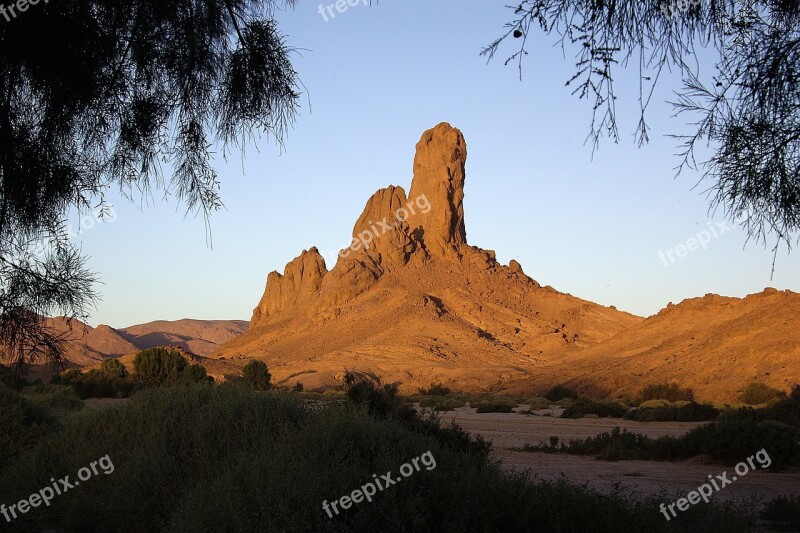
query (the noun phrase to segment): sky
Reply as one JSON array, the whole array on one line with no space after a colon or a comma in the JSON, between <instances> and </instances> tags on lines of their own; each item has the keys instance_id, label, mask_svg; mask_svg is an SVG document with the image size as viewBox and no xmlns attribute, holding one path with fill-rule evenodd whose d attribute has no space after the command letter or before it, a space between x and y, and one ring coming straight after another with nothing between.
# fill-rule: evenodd
<instances>
[{"instance_id":1,"label":"sky","mask_svg":"<svg viewBox=\"0 0 800 533\"><path fill-rule=\"evenodd\" d=\"M676 117L667 101L679 87L678 78L669 78L657 89L649 113L650 143L639 149L633 136L638 119L638 87L634 74L619 71L617 108L621 137L619 145L607 139L595 151L585 142L591 119L591 104L572 95L565 83L574 73L574 50L555 46L555 37L541 37L530 42L521 80L515 64L504 66L504 58L515 50L507 45L493 62L479 55L482 48L501 34L503 23L513 18L503 0L382 0L372 7L359 3L325 21L317 3L301 1L297 8L276 14L280 30L294 49L293 62L305 89L299 115L282 146L266 138L216 161L225 208L211 216L212 247L208 245L204 218L190 214L173 199L158 194L132 202L112 192L113 216L97 222L90 214L71 214L69 222L91 268L101 275L100 300L88 323L123 327L155 320L198 319L249 319L264 290L267 276L313 245L330 257L349 243L352 228L372 192L391 184L410 188L415 143L424 131L445 120L462 131L468 146L465 217L468 243L495 251L501 264L516 258L530 277L563 292L645 317L674 302L711 293L740 297L770 287L800 291L800 253L779 252L773 279L771 246L748 241L744 230L709 210L708 185L697 171L675 174L677 142L667 135L691 131L687 117Z\"/></svg>"}]
</instances>

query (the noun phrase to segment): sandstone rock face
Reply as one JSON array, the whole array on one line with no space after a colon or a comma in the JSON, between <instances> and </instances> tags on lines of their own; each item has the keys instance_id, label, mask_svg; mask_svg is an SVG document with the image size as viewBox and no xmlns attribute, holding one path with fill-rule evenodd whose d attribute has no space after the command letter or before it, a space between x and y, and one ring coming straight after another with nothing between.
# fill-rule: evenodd
<instances>
[{"instance_id":1,"label":"sandstone rock face","mask_svg":"<svg viewBox=\"0 0 800 533\"><path fill-rule=\"evenodd\" d=\"M321 287L323 278L328 272L323 259L316 247L312 247L286 265L283 276L275 270L268 275L266 289L260 302L254 310L251 321L251 327L284 318L290 315L293 308L299 304L309 301Z\"/></svg>"},{"instance_id":2,"label":"sandstone rock face","mask_svg":"<svg viewBox=\"0 0 800 533\"><path fill-rule=\"evenodd\" d=\"M464 194L465 166L467 154L466 144L462 132L446 123L442 123L425 132L416 146L416 153L414 163L414 175L409 195L410 200L415 202L422 197L430 206L426 212L419 211L408 220L414 236L423 243L426 250L432 255L438 257L445 257L457 254L462 246L466 245L463 202Z\"/></svg>"}]
</instances>

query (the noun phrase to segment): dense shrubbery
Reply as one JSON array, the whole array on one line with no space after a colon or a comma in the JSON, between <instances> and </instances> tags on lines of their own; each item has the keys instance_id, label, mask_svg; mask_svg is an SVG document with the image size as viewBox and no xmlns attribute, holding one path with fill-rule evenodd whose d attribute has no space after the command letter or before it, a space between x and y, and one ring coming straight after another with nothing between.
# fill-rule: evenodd
<instances>
[{"instance_id":1,"label":"dense shrubbery","mask_svg":"<svg viewBox=\"0 0 800 533\"><path fill-rule=\"evenodd\" d=\"M651 408L641 407L628 411L622 418L643 422L668 421L695 422L715 420L721 412L713 406L708 404L701 404L692 401L684 405L677 405Z\"/></svg>"},{"instance_id":2,"label":"dense shrubbery","mask_svg":"<svg viewBox=\"0 0 800 533\"><path fill-rule=\"evenodd\" d=\"M498 398L499 399L484 400L477 403L476 408L476 413L510 413L518 406L518 402L514 399Z\"/></svg>"},{"instance_id":3,"label":"dense shrubbery","mask_svg":"<svg viewBox=\"0 0 800 533\"><path fill-rule=\"evenodd\" d=\"M179 383L196 383L208 380L207 373L202 365L196 364L190 364L180 351L170 348L158 347L145 350L138 353L134 360L135 376L138 382L145 386L154 386Z\"/></svg>"},{"instance_id":4,"label":"dense shrubbery","mask_svg":"<svg viewBox=\"0 0 800 533\"><path fill-rule=\"evenodd\" d=\"M116 378L101 370L92 369L84 373L77 369L71 369L59 375L54 376L50 383L57 385L61 384L71 386L75 392L81 399L94 398L126 398L133 392L137 385L136 381L130 377Z\"/></svg>"},{"instance_id":5,"label":"dense shrubbery","mask_svg":"<svg viewBox=\"0 0 800 533\"><path fill-rule=\"evenodd\" d=\"M565 409L561 416L563 418L571 418L575 419L593 415L603 418L609 417L620 418L628 411L628 407L617 401L594 401L588 398L581 397Z\"/></svg>"},{"instance_id":6,"label":"dense shrubbery","mask_svg":"<svg viewBox=\"0 0 800 533\"><path fill-rule=\"evenodd\" d=\"M787 397L784 392L762 383L754 382L747 386L740 396L740 400L743 404L750 405L756 405L767 404L781 399Z\"/></svg>"},{"instance_id":7,"label":"dense shrubbery","mask_svg":"<svg viewBox=\"0 0 800 533\"><path fill-rule=\"evenodd\" d=\"M637 405L650 400L666 400L671 402L680 401L690 401L694 400L694 396L692 390L688 388L682 388L675 383L664 383L660 384L652 384L644 387L640 392L637 398Z\"/></svg>"},{"instance_id":8,"label":"dense shrubbery","mask_svg":"<svg viewBox=\"0 0 800 533\"><path fill-rule=\"evenodd\" d=\"M403 420L416 418L416 411L399 397L397 384L383 384L379 381L376 383L364 376L348 370L344 377L344 389L349 399L355 404L364 408L373 416L380 419L393 418Z\"/></svg>"},{"instance_id":9,"label":"dense shrubbery","mask_svg":"<svg viewBox=\"0 0 800 533\"><path fill-rule=\"evenodd\" d=\"M70 385L80 399L97 398L127 398L136 390L157 386L173 384L186 384L213 381L207 374L205 368L198 364L190 364L180 351L168 348L151 348L138 353L134 360L134 374L130 375L125 367L118 359L110 358L103 360L99 369L93 369L83 372L77 369L71 369L53 377L51 383L57 385Z\"/></svg>"},{"instance_id":10,"label":"dense shrubbery","mask_svg":"<svg viewBox=\"0 0 800 533\"><path fill-rule=\"evenodd\" d=\"M0 472L10 459L16 456L24 450L31 447L40 440L43 435L53 430L56 425L56 420L45 408L36 405L26 397L0 383L0 436Z\"/></svg>"},{"instance_id":11,"label":"dense shrubbery","mask_svg":"<svg viewBox=\"0 0 800 533\"><path fill-rule=\"evenodd\" d=\"M368 409L333 403L309 410L297 395L286 393L256 393L241 387L196 385L150 389L137 393L130 402L115 408L77 412L63 428L45 435L33 450L16 458L0 476L0 501L13 502L50 484L50 478L72 473L107 454L116 468L110 476L99 475L44 506L33 509L7 526L17 531L59 530L74 531L335 531L655 531L744 531L753 523L742 508L723 508L714 504L698 506L667 524L658 511L659 498L640 500L619 494L605 495L563 483L533 482L524 474L506 474L487 458L487 444L474 440L457 428L441 428L434 420L371 417ZM371 503L362 502L329 519L321 503L338 499L386 472L397 473L400 465L430 450L437 468L421 471L378 493ZM367 404L393 404L396 398L389 389L372 386L373 393L355 396ZM374 395L390 396L375 403Z\"/></svg>"},{"instance_id":12,"label":"dense shrubbery","mask_svg":"<svg viewBox=\"0 0 800 533\"><path fill-rule=\"evenodd\" d=\"M419 388L419 394L423 396L446 396L452 393L450 389L442 384L438 383L433 383L427 388Z\"/></svg>"},{"instance_id":13,"label":"dense shrubbery","mask_svg":"<svg viewBox=\"0 0 800 533\"><path fill-rule=\"evenodd\" d=\"M558 385L553 387L546 393L544 397L548 400L552 402L556 402L562 400L566 398L577 399L578 397L577 392L563 385Z\"/></svg>"},{"instance_id":14,"label":"dense shrubbery","mask_svg":"<svg viewBox=\"0 0 800 533\"><path fill-rule=\"evenodd\" d=\"M542 445L526 445L525 450L532 451L561 452L584 455L594 455L601 459L616 460L620 459L681 460L704 454L719 463L733 464L743 460L762 449L766 450L772 461L771 470L778 470L788 466L800 464L800 427L797 423L797 418L800 414L800 399L784 399L769 408L757 410L749 409L722 413L715 422L699 427L680 437L662 437L654 439L616 429L610 433L605 433L583 440L573 440L566 444L557 441Z\"/></svg>"}]
</instances>

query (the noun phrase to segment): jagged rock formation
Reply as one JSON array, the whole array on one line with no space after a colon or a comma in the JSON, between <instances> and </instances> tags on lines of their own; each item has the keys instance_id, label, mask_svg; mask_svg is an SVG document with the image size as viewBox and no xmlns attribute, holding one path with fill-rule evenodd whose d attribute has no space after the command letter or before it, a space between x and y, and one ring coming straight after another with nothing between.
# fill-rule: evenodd
<instances>
[{"instance_id":1,"label":"jagged rock formation","mask_svg":"<svg viewBox=\"0 0 800 533\"><path fill-rule=\"evenodd\" d=\"M444 122L423 134L417 147L409 196L401 186L390 186L372 194L354 225L351 246L341 252L330 272L314 247L287 264L284 274L269 273L265 293L254 311L249 332L223 345L213 356L242 361L254 357L266 358L276 379L317 388L337 384L345 368L368 372L412 386L438 380L456 382L460 388L492 388L528 377L543 362L601 341L639 322L641 318L544 288L526 275L515 260L508 267L498 263L493 251L480 249L467 244L463 206L467 149L462 133Z\"/></svg>"}]
</instances>

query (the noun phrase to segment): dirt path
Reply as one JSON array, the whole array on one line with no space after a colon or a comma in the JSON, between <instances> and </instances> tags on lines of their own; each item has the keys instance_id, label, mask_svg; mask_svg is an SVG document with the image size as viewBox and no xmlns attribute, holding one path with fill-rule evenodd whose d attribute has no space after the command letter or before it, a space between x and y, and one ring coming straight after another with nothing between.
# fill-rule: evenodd
<instances>
[{"instance_id":1,"label":"dirt path","mask_svg":"<svg viewBox=\"0 0 800 533\"><path fill-rule=\"evenodd\" d=\"M708 476L728 472L728 480L737 477L736 481L728 485L713 496L721 500L760 498L767 500L783 494L800 494L800 470L794 469L778 473L760 470L736 477L734 465L726 466L705 462L701 458L679 463L644 461L607 462L588 457L559 454L530 453L510 450L528 443L546 442L553 434L564 440L584 438L620 427L655 438L664 435L681 435L701 424L668 422L643 423L616 419L581 419L577 420L509 413L477 414L474 409L462 408L442 415L443 422L454 420L471 434L483 436L493 442L493 453L507 469L527 470L538 479L549 480L565 479L571 483L588 486L603 492L611 491L616 484L642 495L657 495L663 492L676 496L684 496L708 480Z\"/></svg>"}]
</instances>

